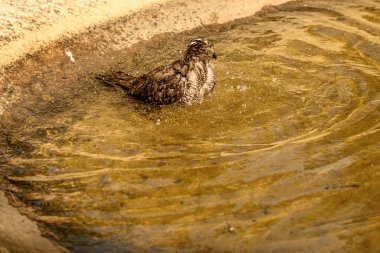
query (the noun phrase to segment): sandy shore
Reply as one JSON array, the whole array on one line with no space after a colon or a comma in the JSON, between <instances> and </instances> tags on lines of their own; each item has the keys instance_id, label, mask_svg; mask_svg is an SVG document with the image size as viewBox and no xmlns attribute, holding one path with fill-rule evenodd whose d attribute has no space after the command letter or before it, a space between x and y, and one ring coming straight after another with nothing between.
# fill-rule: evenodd
<instances>
[{"instance_id":1,"label":"sandy shore","mask_svg":"<svg viewBox=\"0 0 380 253\"><path fill-rule=\"evenodd\" d=\"M56 0L16 1L0 1L0 92L0 124L5 111L12 112L12 105L17 102L23 91L20 87L13 87L12 82L6 82L3 77L5 66L11 66L28 54L31 55L43 48L65 38L69 38L85 33L89 33L96 27L100 26L112 22L123 22L123 29L117 38L109 38L109 43L98 47L122 49L127 48L141 40L148 39L157 34L168 32L178 32L213 23L223 23L234 19L252 15L266 5L283 3L288 0L234 0L180 1L158 0L125 1L115 0L100 1L94 0ZM1 190L0 193L0 253L17 252L62 252L62 249L43 237L36 224L19 213L16 209L9 205Z\"/></svg>"}]
</instances>

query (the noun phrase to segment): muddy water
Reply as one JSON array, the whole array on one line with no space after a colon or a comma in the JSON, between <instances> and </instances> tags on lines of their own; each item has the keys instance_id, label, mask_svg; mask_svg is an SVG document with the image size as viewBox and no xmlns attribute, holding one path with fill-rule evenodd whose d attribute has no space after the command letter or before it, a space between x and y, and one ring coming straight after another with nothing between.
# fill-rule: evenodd
<instances>
[{"instance_id":1,"label":"muddy water","mask_svg":"<svg viewBox=\"0 0 380 253\"><path fill-rule=\"evenodd\" d=\"M108 68L126 70L135 75L180 57L188 39L195 37L207 37L214 41L220 57L216 63L217 89L202 104L186 107L171 106L155 107L140 103L127 97L120 91L89 81L83 84L89 91L72 101L67 110L51 113L37 125L24 125L17 132L25 135L13 153L6 158L9 178L19 189L18 196L34 208L62 244L76 252L359 252L376 252L380 247L380 109L380 1L304 1L268 8L256 16L223 25L209 27L158 39L135 54L128 55Z\"/></svg>"}]
</instances>

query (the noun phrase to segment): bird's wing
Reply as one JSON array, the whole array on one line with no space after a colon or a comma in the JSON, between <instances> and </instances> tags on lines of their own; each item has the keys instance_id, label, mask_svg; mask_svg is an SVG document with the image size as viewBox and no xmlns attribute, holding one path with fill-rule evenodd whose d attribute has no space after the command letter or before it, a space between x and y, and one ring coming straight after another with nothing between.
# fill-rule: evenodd
<instances>
[{"instance_id":1,"label":"bird's wing","mask_svg":"<svg viewBox=\"0 0 380 253\"><path fill-rule=\"evenodd\" d=\"M132 76L121 71L115 71L117 72L112 72L106 75L100 74L96 76L96 79L110 86L115 86L119 87L128 91L132 82L132 81L136 78Z\"/></svg>"},{"instance_id":2,"label":"bird's wing","mask_svg":"<svg viewBox=\"0 0 380 253\"><path fill-rule=\"evenodd\" d=\"M129 93L133 96L151 103L162 104L168 104L177 102L184 94L184 84L183 80L186 75L186 67L182 65L181 61L176 61L169 65L160 67L132 81L131 85L130 83Z\"/></svg>"}]
</instances>

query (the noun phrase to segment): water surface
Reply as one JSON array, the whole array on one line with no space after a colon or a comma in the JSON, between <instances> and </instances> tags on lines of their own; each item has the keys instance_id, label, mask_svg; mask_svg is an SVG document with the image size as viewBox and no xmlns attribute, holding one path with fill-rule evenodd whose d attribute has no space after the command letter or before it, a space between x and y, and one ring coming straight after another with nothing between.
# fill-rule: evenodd
<instances>
[{"instance_id":1,"label":"water surface","mask_svg":"<svg viewBox=\"0 0 380 253\"><path fill-rule=\"evenodd\" d=\"M158 38L108 68L124 70L136 75L181 57L188 41L195 37L209 37L220 54L216 66L217 88L203 103L189 107L175 106L154 107L133 100L121 92L92 81L83 84L90 91L70 103L76 108L52 114L39 124L22 126L18 134L24 133L22 144L7 160L10 178L20 188L19 197L33 207L63 245L77 252L372 252L379 248L380 230L380 116L380 2L375 0L339 1L316 0L286 4L279 7L269 7L254 17Z\"/></svg>"}]
</instances>

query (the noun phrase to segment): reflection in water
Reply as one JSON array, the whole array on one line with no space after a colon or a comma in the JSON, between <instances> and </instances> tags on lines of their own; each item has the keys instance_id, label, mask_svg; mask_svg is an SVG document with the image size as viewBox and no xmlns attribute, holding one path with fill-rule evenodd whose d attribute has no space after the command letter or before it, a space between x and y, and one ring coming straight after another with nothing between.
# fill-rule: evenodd
<instances>
[{"instance_id":1,"label":"reflection in water","mask_svg":"<svg viewBox=\"0 0 380 253\"><path fill-rule=\"evenodd\" d=\"M178 250L189 252L370 252L380 247L380 192L378 188L380 181L380 110L379 78L380 58L380 5L378 1L304 1L267 9L255 17L185 33L178 40L160 39L137 55L125 55L125 61L113 68L129 69L133 75L178 58L181 48L193 37L212 38L221 57L216 64L217 88L202 104L189 107L166 106L158 108L139 103L110 88L100 87L82 99L77 107L48 119L25 140L26 152L9 157L10 176L21 189L20 195L42 214L41 218L51 227L64 245L78 252L139 252L143 251L172 252Z\"/></svg>"}]
</instances>

